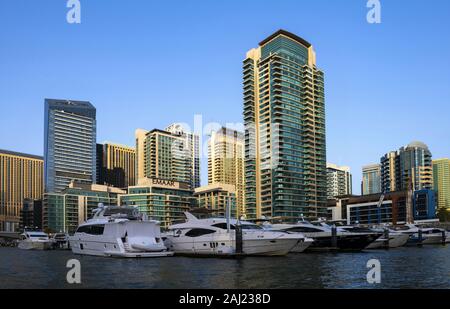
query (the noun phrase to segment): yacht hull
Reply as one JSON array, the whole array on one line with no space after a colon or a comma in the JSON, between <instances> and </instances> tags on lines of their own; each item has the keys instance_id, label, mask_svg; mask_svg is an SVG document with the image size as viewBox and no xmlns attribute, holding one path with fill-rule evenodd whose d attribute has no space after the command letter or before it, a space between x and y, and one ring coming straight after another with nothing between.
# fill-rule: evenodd
<instances>
[{"instance_id":1,"label":"yacht hull","mask_svg":"<svg viewBox=\"0 0 450 309\"><path fill-rule=\"evenodd\" d=\"M390 235L387 247L390 248L395 248L404 246L408 242L409 236L410 235L401 234L399 235ZM386 248L386 239L382 236L367 246L366 249L377 249Z\"/></svg>"},{"instance_id":2,"label":"yacht hull","mask_svg":"<svg viewBox=\"0 0 450 309\"><path fill-rule=\"evenodd\" d=\"M27 250L50 250L52 247L52 243L50 242L44 242L26 241L20 241L18 245L19 250L20 249Z\"/></svg>"},{"instance_id":3,"label":"yacht hull","mask_svg":"<svg viewBox=\"0 0 450 309\"><path fill-rule=\"evenodd\" d=\"M218 237L201 239L189 241L174 237L168 237L166 246L179 255L193 255L216 256L232 256L236 255L255 256L282 256L286 255L298 244L299 240L298 238L279 238L275 239L271 238L262 239L257 237L253 238L244 237L243 242L243 252L238 254L236 252L236 245L234 240L232 240L229 235L225 234Z\"/></svg>"},{"instance_id":4,"label":"yacht hull","mask_svg":"<svg viewBox=\"0 0 450 309\"><path fill-rule=\"evenodd\" d=\"M292 248L290 252L293 253L301 253L308 249L314 241L313 239L309 239L309 238L305 240L302 240L299 242Z\"/></svg>"},{"instance_id":5,"label":"yacht hull","mask_svg":"<svg viewBox=\"0 0 450 309\"><path fill-rule=\"evenodd\" d=\"M360 251L366 248L370 244L376 240L380 235L378 234L358 234L354 235L337 235L337 247L333 247L332 242L332 236L313 237L314 241L309 247L306 251L332 251L336 250L341 251Z\"/></svg>"}]
</instances>

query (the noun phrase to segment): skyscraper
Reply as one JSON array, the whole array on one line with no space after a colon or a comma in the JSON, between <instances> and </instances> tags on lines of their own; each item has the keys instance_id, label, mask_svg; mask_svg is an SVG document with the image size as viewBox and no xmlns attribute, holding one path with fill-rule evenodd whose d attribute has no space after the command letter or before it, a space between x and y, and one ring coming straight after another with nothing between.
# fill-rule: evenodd
<instances>
[{"instance_id":1,"label":"skyscraper","mask_svg":"<svg viewBox=\"0 0 450 309\"><path fill-rule=\"evenodd\" d=\"M0 150L0 231L9 231L13 232L18 230L20 219L20 213L23 207L24 201L26 199L36 200L41 199L44 191L43 176L43 158L38 156L31 155L8 151L4 150Z\"/></svg>"},{"instance_id":2,"label":"skyscraper","mask_svg":"<svg viewBox=\"0 0 450 309\"><path fill-rule=\"evenodd\" d=\"M380 161L381 163L381 188L383 192L391 192L404 190L408 190L412 184L412 190L433 189L432 155L427 146L421 142L416 141L409 144L405 147L401 147L398 151L392 151L382 157Z\"/></svg>"},{"instance_id":3,"label":"skyscraper","mask_svg":"<svg viewBox=\"0 0 450 309\"><path fill-rule=\"evenodd\" d=\"M129 186L134 186L136 183L136 179L135 174L136 170L135 166L136 156L135 148L108 142L103 143L105 144L97 144L97 161L99 162L97 166L97 183L103 185L111 186L119 188L125 188Z\"/></svg>"},{"instance_id":4,"label":"skyscraper","mask_svg":"<svg viewBox=\"0 0 450 309\"><path fill-rule=\"evenodd\" d=\"M247 217L254 218L262 215L275 217L289 221L296 221L303 215L307 217L326 217L327 196L324 83L324 73L316 67L316 57L312 45L300 37L283 30L279 30L261 42L258 47L249 51L243 65L244 118L245 126L245 167L246 189L246 209Z\"/></svg>"},{"instance_id":5,"label":"skyscraper","mask_svg":"<svg viewBox=\"0 0 450 309\"><path fill-rule=\"evenodd\" d=\"M244 138L243 133L231 129L221 128L220 130L212 132L208 144L208 184L225 184L234 186L236 194L237 218L245 214L245 197L244 150Z\"/></svg>"},{"instance_id":6,"label":"skyscraper","mask_svg":"<svg viewBox=\"0 0 450 309\"><path fill-rule=\"evenodd\" d=\"M190 172L190 180L191 188L194 189L200 186L200 156L199 135L187 131L181 124L176 123L169 126L164 130L171 133L180 135L185 138L186 145L186 149L188 153L189 157L188 168Z\"/></svg>"},{"instance_id":7,"label":"skyscraper","mask_svg":"<svg viewBox=\"0 0 450 309\"><path fill-rule=\"evenodd\" d=\"M96 179L96 108L89 102L78 101L45 99L45 127L44 164L45 186L46 192L61 192L69 185L72 180L89 184L95 183Z\"/></svg>"},{"instance_id":8,"label":"skyscraper","mask_svg":"<svg viewBox=\"0 0 450 309\"><path fill-rule=\"evenodd\" d=\"M381 165L379 164L370 164L372 165L363 166L362 171L363 176L362 177L362 195L369 195L374 194L381 193Z\"/></svg>"},{"instance_id":9,"label":"skyscraper","mask_svg":"<svg viewBox=\"0 0 450 309\"><path fill-rule=\"evenodd\" d=\"M137 166L137 175L139 175L138 182L142 179L148 178L170 180L189 184L190 188L193 190L191 181L192 177L190 152L187 146L185 136L157 129L147 132L138 128L136 132Z\"/></svg>"},{"instance_id":10,"label":"skyscraper","mask_svg":"<svg viewBox=\"0 0 450 309\"><path fill-rule=\"evenodd\" d=\"M433 167L434 185L434 189L437 193L437 205L440 211L444 209L450 212L450 159L446 158L441 159L437 159L432 161Z\"/></svg>"},{"instance_id":11,"label":"skyscraper","mask_svg":"<svg viewBox=\"0 0 450 309\"><path fill-rule=\"evenodd\" d=\"M350 167L346 166L338 166L331 163L327 163L327 199L333 199L339 196L348 195L352 195L352 176L350 172Z\"/></svg>"}]
</instances>

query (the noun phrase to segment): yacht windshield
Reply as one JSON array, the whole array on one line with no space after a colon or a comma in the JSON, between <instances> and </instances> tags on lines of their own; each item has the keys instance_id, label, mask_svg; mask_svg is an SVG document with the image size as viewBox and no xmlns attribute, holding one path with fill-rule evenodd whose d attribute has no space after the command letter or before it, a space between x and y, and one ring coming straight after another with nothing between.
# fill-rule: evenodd
<instances>
[{"instance_id":1,"label":"yacht windshield","mask_svg":"<svg viewBox=\"0 0 450 309\"><path fill-rule=\"evenodd\" d=\"M243 225L241 225L241 229L246 230L262 230L263 228L257 225L245 224Z\"/></svg>"},{"instance_id":2,"label":"yacht windshield","mask_svg":"<svg viewBox=\"0 0 450 309\"><path fill-rule=\"evenodd\" d=\"M47 237L47 235L45 234L30 234L32 235L28 235L32 238L36 238Z\"/></svg>"},{"instance_id":3,"label":"yacht windshield","mask_svg":"<svg viewBox=\"0 0 450 309\"><path fill-rule=\"evenodd\" d=\"M106 208L103 215L106 216L104 217L111 216L121 214L129 218L133 218L138 217L139 214L137 209L133 207L108 207L110 208Z\"/></svg>"}]
</instances>

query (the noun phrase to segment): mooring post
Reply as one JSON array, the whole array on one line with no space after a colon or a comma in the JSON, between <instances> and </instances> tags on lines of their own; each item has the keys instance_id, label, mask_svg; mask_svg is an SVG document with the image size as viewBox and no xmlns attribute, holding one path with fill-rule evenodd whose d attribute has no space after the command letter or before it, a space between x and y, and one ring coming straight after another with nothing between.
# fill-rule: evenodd
<instances>
[{"instance_id":1,"label":"mooring post","mask_svg":"<svg viewBox=\"0 0 450 309\"><path fill-rule=\"evenodd\" d=\"M332 231L331 244L333 249L337 249L337 230L336 225L333 225L332 227Z\"/></svg>"},{"instance_id":2,"label":"mooring post","mask_svg":"<svg viewBox=\"0 0 450 309\"><path fill-rule=\"evenodd\" d=\"M446 243L446 232L444 228L441 232L442 234L442 244L445 245Z\"/></svg>"},{"instance_id":3,"label":"mooring post","mask_svg":"<svg viewBox=\"0 0 450 309\"><path fill-rule=\"evenodd\" d=\"M419 243L417 244L420 246L422 245L423 237L422 228L419 228L418 235L419 239Z\"/></svg>"},{"instance_id":4,"label":"mooring post","mask_svg":"<svg viewBox=\"0 0 450 309\"><path fill-rule=\"evenodd\" d=\"M385 240L384 243L385 248L387 248L388 250L389 246L389 235L390 233L388 228L385 228L384 231L384 236L383 236Z\"/></svg>"},{"instance_id":5,"label":"mooring post","mask_svg":"<svg viewBox=\"0 0 450 309\"><path fill-rule=\"evenodd\" d=\"M236 254L238 254L238 255L243 253L243 238L242 229L240 223L241 222L238 222L235 227L235 236Z\"/></svg>"}]
</instances>

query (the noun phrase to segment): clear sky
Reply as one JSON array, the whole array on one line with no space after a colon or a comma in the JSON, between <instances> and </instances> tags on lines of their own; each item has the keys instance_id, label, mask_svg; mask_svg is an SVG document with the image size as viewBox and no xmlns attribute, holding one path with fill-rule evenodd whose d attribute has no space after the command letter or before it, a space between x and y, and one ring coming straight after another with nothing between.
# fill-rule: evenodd
<instances>
[{"instance_id":1,"label":"clear sky","mask_svg":"<svg viewBox=\"0 0 450 309\"><path fill-rule=\"evenodd\" d=\"M366 20L366 0L257 0L222 1L210 0L175 1L131 0L81 0L81 24L67 24L66 19L66 0L0 0L0 148L35 154L43 154L44 97L91 101L97 108L98 141L111 141L134 146L134 129L162 128L173 122L193 123L194 114L202 114L203 122L242 123L242 62L246 52L280 27L303 37L315 46L318 66L325 72L327 139L328 162L351 166L354 177L354 192L360 193L361 165L376 163L383 154L415 140L420 140L428 144L435 158L450 157L450 0L382 0L382 24L369 24ZM202 164L202 184L207 183L207 166L204 158Z\"/></svg>"}]
</instances>

